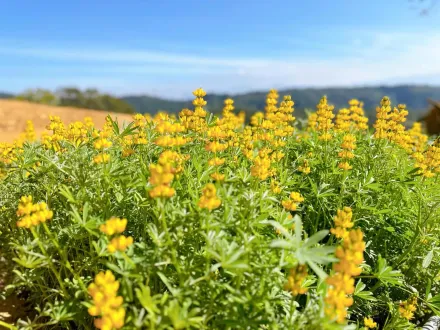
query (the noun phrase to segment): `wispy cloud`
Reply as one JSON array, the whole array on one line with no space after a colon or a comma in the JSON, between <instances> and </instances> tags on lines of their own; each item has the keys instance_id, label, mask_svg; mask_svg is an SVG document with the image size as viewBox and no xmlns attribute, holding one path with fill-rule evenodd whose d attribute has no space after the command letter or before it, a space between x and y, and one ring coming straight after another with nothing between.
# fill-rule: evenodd
<instances>
[{"instance_id":1,"label":"wispy cloud","mask_svg":"<svg viewBox=\"0 0 440 330\"><path fill-rule=\"evenodd\" d=\"M437 57L440 52L440 31L427 33L407 32L398 32L350 31L335 42L317 45L313 54L281 55L275 59L263 55L258 56L226 57L204 56L197 54L168 53L151 50L119 50L86 48L82 49L75 49L43 47L0 47L0 56L6 58L10 57L40 59L45 61L49 74L57 75L57 79L45 80L47 85L57 82L72 82L81 74L81 82L105 88L114 88L115 93L149 93L161 96L190 97L190 91L196 87L202 86L213 92L243 92L256 89L295 87L366 85L380 83L438 83L440 75L440 62ZM293 40L299 48L313 47L313 41L301 40ZM64 63L69 70L51 65L51 61ZM114 75L115 84L103 83L109 75ZM17 75L17 79L26 81L24 73ZM168 78L156 82L154 77L167 76ZM0 79L0 89L5 86L4 79ZM12 75L15 70L11 66L8 70ZM37 82L34 69L32 81ZM328 56L336 51L340 56Z\"/></svg>"}]
</instances>

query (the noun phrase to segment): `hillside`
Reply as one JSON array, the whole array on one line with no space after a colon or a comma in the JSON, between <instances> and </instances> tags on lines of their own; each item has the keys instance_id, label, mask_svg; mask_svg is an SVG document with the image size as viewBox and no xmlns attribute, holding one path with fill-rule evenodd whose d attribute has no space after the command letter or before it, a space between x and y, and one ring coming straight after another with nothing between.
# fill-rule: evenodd
<instances>
[{"instance_id":1,"label":"hillside","mask_svg":"<svg viewBox=\"0 0 440 330\"><path fill-rule=\"evenodd\" d=\"M347 106L348 99L357 98L361 100L365 103L365 108L369 117L374 117L375 113L375 108L378 104L383 96L389 96L394 103L405 103L410 111L410 119L414 120L427 110L427 98L440 99L440 87L422 86L400 86L388 87L384 86L372 87L342 88L325 88L317 89L313 88L301 89L288 89L279 91L280 96L285 95L291 95L295 103L295 114L299 117L304 116L304 109L314 109L319 100L322 95L327 95L330 102L335 105L337 109ZM249 113L264 109L267 91L232 95L209 94L205 97L208 102L207 108L211 111L216 112L222 108L224 99L229 96L233 97L237 109L242 109ZM137 112L146 113L153 113L159 110L165 110L171 112L178 112L183 108L191 106L191 100L173 101L147 96L127 96L122 98L134 107Z\"/></svg>"},{"instance_id":2,"label":"hillside","mask_svg":"<svg viewBox=\"0 0 440 330\"><path fill-rule=\"evenodd\" d=\"M14 95L9 93L0 92L0 99L6 99L14 97Z\"/></svg>"},{"instance_id":3,"label":"hillside","mask_svg":"<svg viewBox=\"0 0 440 330\"><path fill-rule=\"evenodd\" d=\"M0 99L0 118L3 118L0 122L0 142L12 142L23 131L26 125L26 120L32 120L34 124L35 129L38 136L45 130L45 126L49 123L49 116L54 115L59 116L64 122L69 123L73 121L83 120L87 116L91 117L95 124L100 127L104 124L107 113L103 111L97 110L82 109L76 108L41 105L24 101ZM131 121L131 115L125 114L119 114L111 113L114 119L116 116L120 122L125 121Z\"/></svg>"}]
</instances>

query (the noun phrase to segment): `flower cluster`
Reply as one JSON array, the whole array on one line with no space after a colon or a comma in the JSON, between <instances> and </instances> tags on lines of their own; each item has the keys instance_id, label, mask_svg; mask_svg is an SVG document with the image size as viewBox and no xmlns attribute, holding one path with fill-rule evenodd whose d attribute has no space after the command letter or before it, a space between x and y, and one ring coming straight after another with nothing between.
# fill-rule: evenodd
<instances>
[{"instance_id":1,"label":"flower cluster","mask_svg":"<svg viewBox=\"0 0 440 330\"><path fill-rule=\"evenodd\" d=\"M401 104L391 110L391 102L388 97L384 97L381 101L381 106L376 108L376 122L374 125L375 130L374 137L380 139L387 139L400 145L408 150L410 147L410 139L409 135L405 131L405 127L401 124L406 121L406 116L409 115L405 105Z\"/></svg>"},{"instance_id":2,"label":"flower cluster","mask_svg":"<svg viewBox=\"0 0 440 330\"><path fill-rule=\"evenodd\" d=\"M157 145L163 147L171 147L180 146L184 145L190 141L190 139L184 137L178 134L185 131L187 129L181 123L175 122L171 120L162 120L156 124L154 130L161 135L153 142Z\"/></svg>"},{"instance_id":3,"label":"flower cluster","mask_svg":"<svg viewBox=\"0 0 440 330\"><path fill-rule=\"evenodd\" d=\"M354 154L353 151L356 147L356 137L352 134L345 134L343 137L343 141L341 145L342 151L338 152L338 156L341 160L338 165L339 168L346 171L352 169L352 167L349 163L348 160L354 158Z\"/></svg>"},{"instance_id":4,"label":"flower cluster","mask_svg":"<svg viewBox=\"0 0 440 330\"><path fill-rule=\"evenodd\" d=\"M109 237L124 232L127 224L127 219L123 219L112 217L100 226L100 231L104 233ZM127 237L123 235L118 235L113 237L107 247L107 250L111 253L118 251L124 252L129 246L133 244L133 239L131 236Z\"/></svg>"},{"instance_id":5,"label":"flower cluster","mask_svg":"<svg viewBox=\"0 0 440 330\"><path fill-rule=\"evenodd\" d=\"M354 292L354 281L353 276L357 276L362 272L359 266L363 261L363 252L365 249L365 244L363 240L363 232L359 229L348 231L348 234L342 233L345 237L342 242L342 245L337 247L335 254L339 261L333 265L334 274L326 279L326 282L329 286L325 300L325 314L339 323L344 323L347 313L347 308L353 304L353 298L348 296ZM341 225L347 226L348 218L350 218L351 211L343 209L344 213L339 213L335 220L338 220L337 227L341 228Z\"/></svg>"},{"instance_id":6,"label":"flower cluster","mask_svg":"<svg viewBox=\"0 0 440 330\"><path fill-rule=\"evenodd\" d=\"M205 146L206 150L214 154L214 156L209 162L211 166L219 167L224 163L224 159L218 157L218 155L224 151L228 148L228 144L224 141L227 137L227 131L222 127L217 125L208 129L207 134L208 140ZM216 172L212 173L210 177L217 181L224 181L225 175L221 173L216 168Z\"/></svg>"},{"instance_id":7,"label":"flower cluster","mask_svg":"<svg viewBox=\"0 0 440 330\"><path fill-rule=\"evenodd\" d=\"M335 106L328 105L326 96L323 96L317 106L316 116L317 114L317 130L320 133L319 138L320 140L327 141L332 139L332 136L330 132L334 125L332 121L334 117L333 111Z\"/></svg>"},{"instance_id":8,"label":"flower cluster","mask_svg":"<svg viewBox=\"0 0 440 330\"><path fill-rule=\"evenodd\" d=\"M291 198L282 201L282 205L286 210L293 211L297 210L298 204L302 203L304 200L300 193L296 192L292 192L289 197Z\"/></svg>"},{"instance_id":9,"label":"flower cluster","mask_svg":"<svg viewBox=\"0 0 440 330\"><path fill-rule=\"evenodd\" d=\"M366 117L363 108L363 102L361 102L356 99L353 99L349 101L349 110L351 114L351 126L356 129L360 131L364 131L368 129L368 117Z\"/></svg>"},{"instance_id":10,"label":"flower cluster","mask_svg":"<svg viewBox=\"0 0 440 330\"><path fill-rule=\"evenodd\" d=\"M100 316L100 318L95 319L94 324L96 328L103 330L121 329L124 325L126 311L123 306L122 308L123 298L116 295L120 285L111 271L107 270L105 273L101 272L96 275L93 283L88 286L88 293L92 298L93 305L88 309L88 313L92 316Z\"/></svg>"},{"instance_id":11,"label":"flower cluster","mask_svg":"<svg viewBox=\"0 0 440 330\"><path fill-rule=\"evenodd\" d=\"M4 165L8 165L17 160L18 160L19 155L23 153L23 149L20 146L18 142L10 143L0 142L0 166L2 162Z\"/></svg>"},{"instance_id":12,"label":"flower cluster","mask_svg":"<svg viewBox=\"0 0 440 330\"><path fill-rule=\"evenodd\" d=\"M251 175L258 178L263 181L264 180L275 175L275 170L270 166L273 164L271 163L281 159L285 154L278 152L271 153L274 151L268 148L264 148L259 151L257 156L253 160L253 164L251 168Z\"/></svg>"},{"instance_id":13,"label":"flower cluster","mask_svg":"<svg viewBox=\"0 0 440 330\"><path fill-rule=\"evenodd\" d=\"M197 132L201 132L206 130L207 124L205 119L207 112L202 108L208 103L203 99L205 95L206 97L206 93L201 87L193 92L195 98L193 101L194 111L187 109L183 109L179 114L180 120L183 126L187 129Z\"/></svg>"},{"instance_id":14,"label":"flower cluster","mask_svg":"<svg viewBox=\"0 0 440 330\"><path fill-rule=\"evenodd\" d=\"M203 188L202 193L202 195L199 200L198 205L201 208L205 208L211 211L212 210L218 208L221 204L221 200L217 197L215 184L209 183Z\"/></svg>"},{"instance_id":15,"label":"flower cluster","mask_svg":"<svg viewBox=\"0 0 440 330\"><path fill-rule=\"evenodd\" d=\"M20 136L17 141L19 144L20 145L21 145L26 141L30 142L34 142L36 139L36 135L34 127L32 120L27 120L26 122L26 126L24 132L20 134Z\"/></svg>"},{"instance_id":16,"label":"flower cluster","mask_svg":"<svg viewBox=\"0 0 440 330\"><path fill-rule=\"evenodd\" d=\"M425 152L421 153L416 153L412 156L415 158L416 162L415 166L420 168L419 173L421 173L424 177L429 178L434 177L435 175L440 173L440 143L439 142L429 145Z\"/></svg>"},{"instance_id":17,"label":"flower cluster","mask_svg":"<svg viewBox=\"0 0 440 330\"><path fill-rule=\"evenodd\" d=\"M305 294L308 290L307 288L303 286L305 280L308 274L307 267L308 266L299 264L294 268L290 269L288 278L288 282L286 284L284 288L292 293L293 296L296 296L300 294Z\"/></svg>"},{"instance_id":18,"label":"flower cluster","mask_svg":"<svg viewBox=\"0 0 440 330\"><path fill-rule=\"evenodd\" d=\"M171 187L171 183L175 177L179 175L183 170L183 164L185 160L189 159L189 156L185 156L178 153L174 151L168 150L164 150L159 157L157 164L151 164L149 168L151 173L149 181L153 186L149 193L152 198L164 197L171 198L175 193L175 189Z\"/></svg>"},{"instance_id":19,"label":"flower cluster","mask_svg":"<svg viewBox=\"0 0 440 330\"><path fill-rule=\"evenodd\" d=\"M17 222L17 227L30 228L36 226L49 220L53 218L53 213L48 207L46 203L42 202L35 204L33 202L33 196L22 196L19 202L18 208L16 214L20 218Z\"/></svg>"},{"instance_id":20,"label":"flower cluster","mask_svg":"<svg viewBox=\"0 0 440 330\"><path fill-rule=\"evenodd\" d=\"M409 299L400 303L399 306L398 310L401 317L406 318L404 319L410 320L414 317L414 313L416 310L417 302L417 298L418 297L414 296Z\"/></svg>"},{"instance_id":21,"label":"flower cluster","mask_svg":"<svg viewBox=\"0 0 440 330\"><path fill-rule=\"evenodd\" d=\"M298 166L298 171L301 172L305 175L309 174L311 171L310 165L308 160L306 159L304 159L302 165Z\"/></svg>"},{"instance_id":22,"label":"flower cluster","mask_svg":"<svg viewBox=\"0 0 440 330\"><path fill-rule=\"evenodd\" d=\"M364 327L367 329L373 329L377 327L377 323L371 318L364 318Z\"/></svg>"},{"instance_id":23,"label":"flower cluster","mask_svg":"<svg viewBox=\"0 0 440 330\"><path fill-rule=\"evenodd\" d=\"M112 146L112 142L108 139L108 135L107 131L104 130L94 135L98 135L96 140L95 140L93 145L95 149L96 150L100 152L93 158L93 162L99 164L103 163L107 163L110 159L110 157L108 153L104 152L104 150L109 148Z\"/></svg>"},{"instance_id":24,"label":"flower cluster","mask_svg":"<svg viewBox=\"0 0 440 330\"><path fill-rule=\"evenodd\" d=\"M316 112L312 112L314 113L309 114L307 124L307 131L309 132L316 131L318 126L318 116Z\"/></svg>"},{"instance_id":25,"label":"flower cluster","mask_svg":"<svg viewBox=\"0 0 440 330\"><path fill-rule=\"evenodd\" d=\"M354 224L352 221L352 209L349 207L345 207L341 210L337 210L337 214L334 218L335 228L331 228L330 232L338 238L340 238L344 239L348 238L349 233L348 229L352 228Z\"/></svg>"},{"instance_id":26,"label":"flower cluster","mask_svg":"<svg viewBox=\"0 0 440 330\"><path fill-rule=\"evenodd\" d=\"M48 149L52 149L59 152L63 151L60 144L61 141L65 140L65 126L60 117L58 116L49 116L50 122L46 127L46 129L52 131L52 135L47 134L47 133L42 136L42 142L44 146Z\"/></svg>"},{"instance_id":27,"label":"flower cluster","mask_svg":"<svg viewBox=\"0 0 440 330\"><path fill-rule=\"evenodd\" d=\"M350 110L346 108L341 108L343 109L340 109L336 116L335 121L335 130L339 132L346 132L350 131L351 123L351 115Z\"/></svg>"}]
</instances>

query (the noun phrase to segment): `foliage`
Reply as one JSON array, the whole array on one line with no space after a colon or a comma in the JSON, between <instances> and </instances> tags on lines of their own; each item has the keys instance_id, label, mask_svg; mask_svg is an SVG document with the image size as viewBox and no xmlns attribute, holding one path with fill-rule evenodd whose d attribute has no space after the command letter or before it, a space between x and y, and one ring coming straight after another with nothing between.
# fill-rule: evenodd
<instances>
[{"instance_id":1,"label":"foliage","mask_svg":"<svg viewBox=\"0 0 440 330\"><path fill-rule=\"evenodd\" d=\"M48 90L41 89L28 90L14 97L19 100L24 100L37 103L51 105L65 106L90 109L121 113L133 113L134 111L130 105L123 100L119 99L107 94L101 94L95 89L87 89L83 91L70 87L59 89L55 94Z\"/></svg>"},{"instance_id":2,"label":"foliage","mask_svg":"<svg viewBox=\"0 0 440 330\"><path fill-rule=\"evenodd\" d=\"M393 102L398 102L405 103L410 110L409 120L412 121L418 120L427 110L427 99L431 98L436 100L440 100L440 89L436 87L407 85L389 87L385 86L346 88L317 88L295 89L288 89L280 91L281 94L292 96L296 104L296 113L298 117L304 117L306 109L314 109L318 99L323 95L327 95L329 99L336 108L346 107L347 102L353 98L359 99L364 102L367 115L372 121L375 116L375 107L378 101L384 95L388 95ZM245 110L248 116L257 111L264 108L265 104L265 92L250 92L248 93L233 95L212 94L207 96L208 105L211 112L216 112L221 110L223 105L223 100L229 96L233 98L238 109ZM174 101L148 96L124 96L123 100L130 104L135 108L136 112L153 114L158 110L162 110L174 113L178 113L183 108L189 108L191 105L191 101Z\"/></svg>"},{"instance_id":3,"label":"foliage","mask_svg":"<svg viewBox=\"0 0 440 330\"><path fill-rule=\"evenodd\" d=\"M205 112L204 90L195 90L194 110L183 110L177 118L159 112L154 118L137 114L128 126L121 127L109 117L105 126L98 130L88 122L65 125L53 117L49 126L53 133L39 141L0 145L0 168L3 178L0 182L0 252L15 262L14 279L5 292L25 292L33 311L28 318L18 320L14 326L21 329L90 329L94 323L99 328L155 329L362 329L366 319L384 329L410 329L440 311L439 246L440 191L438 187L439 158L429 159L427 150L437 150L436 144L419 144L418 130L406 131L398 122L406 114L403 106L389 113L389 99L383 98L378 113L387 114L380 135L362 128L362 112L355 99L350 104L359 116L349 115L346 125L332 126L334 108L321 99L316 123L311 119L305 128L293 123L293 101L287 96L278 106L276 90L269 93L264 114L251 119L253 127L243 126L243 118L234 114L232 100L226 100L221 118ZM345 306L336 306L333 294L344 299Z\"/></svg>"}]
</instances>

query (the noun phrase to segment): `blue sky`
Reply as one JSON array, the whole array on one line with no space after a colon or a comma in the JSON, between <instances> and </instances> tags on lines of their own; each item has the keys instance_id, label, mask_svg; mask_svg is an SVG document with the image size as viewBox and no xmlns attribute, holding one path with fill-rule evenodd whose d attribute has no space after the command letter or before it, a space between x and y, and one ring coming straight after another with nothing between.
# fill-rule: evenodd
<instances>
[{"instance_id":1,"label":"blue sky","mask_svg":"<svg viewBox=\"0 0 440 330\"><path fill-rule=\"evenodd\" d=\"M163 0L157 1L143 0L43 1L0 0L0 91L18 92L27 88L40 87L54 89L61 86L94 87L117 95L132 94L147 94L171 98L190 98L192 90L200 86L211 92L241 92L289 87L352 86L407 83L440 84L440 5L433 8L427 17L419 15L420 9L430 5L415 5L407 0L287 0L283 1L241 0Z\"/></svg>"}]
</instances>

